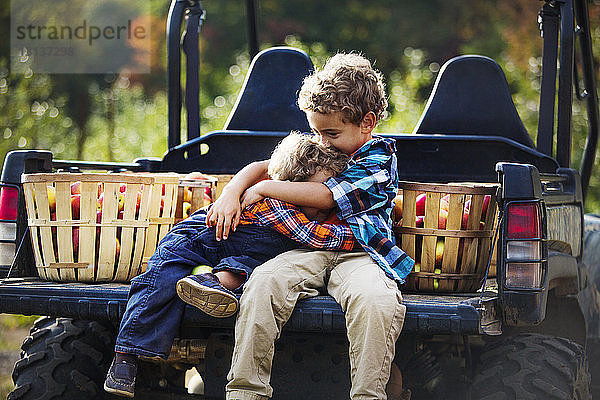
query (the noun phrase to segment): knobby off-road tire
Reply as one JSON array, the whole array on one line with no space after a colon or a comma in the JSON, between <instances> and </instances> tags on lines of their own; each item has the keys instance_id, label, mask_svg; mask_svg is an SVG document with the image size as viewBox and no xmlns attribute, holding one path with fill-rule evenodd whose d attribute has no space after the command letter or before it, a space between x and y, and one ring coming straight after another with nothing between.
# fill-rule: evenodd
<instances>
[{"instance_id":1,"label":"knobby off-road tire","mask_svg":"<svg viewBox=\"0 0 600 400\"><path fill-rule=\"evenodd\" d=\"M574 342L566 339L534 334L522 334L488 344L480 357L472 384L470 396L471 400L527 400L532 399L555 400L590 400L590 377L584 348Z\"/></svg>"},{"instance_id":2,"label":"knobby off-road tire","mask_svg":"<svg viewBox=\"0 0 600 400\"><path fill-rule=\"evenodd\" d=\"M8 396L8 400L36 400L92 400L114 398L103 391L103 383L113 352L112 333L109 328L95 321L74 320L67 318L56 318L42 317L36 321L22 346L21 358L15 365L12 377L16 387Z\"/></svg>"}]
</instances>

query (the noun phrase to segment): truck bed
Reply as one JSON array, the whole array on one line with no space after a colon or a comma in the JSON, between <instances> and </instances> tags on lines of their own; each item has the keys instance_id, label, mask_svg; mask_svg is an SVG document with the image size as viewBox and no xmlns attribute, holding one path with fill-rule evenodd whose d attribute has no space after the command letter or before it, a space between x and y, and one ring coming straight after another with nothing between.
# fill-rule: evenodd
<instances>
[{"instance_id":1,"label":"truck bed","mask_svg":"<svg viewBox=\"0 0 600 400\"><path fill-rule=\"evenodd\" d=\"M0 309L7 313L30 315L42 315L68 317L79 319L103 320L118 324L126 307L129 285L114 283L95 284L51 282L41 280L37 278L11 278L0 281ZM408 308L402 333L425 334L500 334L499 315L496 311L497 303L497 292L494 287L496 282L492 279L487 286L482 297L480 293L442 294L425 294L403 293L404 303ZM292 331L336 333L345 333L344 314L339 305L329 295L323 295L300 301L285 328ZM221 319L213 318L190 306L186 306L182 328L233 328L235 317Z\"/></svg>"}]
</instances>

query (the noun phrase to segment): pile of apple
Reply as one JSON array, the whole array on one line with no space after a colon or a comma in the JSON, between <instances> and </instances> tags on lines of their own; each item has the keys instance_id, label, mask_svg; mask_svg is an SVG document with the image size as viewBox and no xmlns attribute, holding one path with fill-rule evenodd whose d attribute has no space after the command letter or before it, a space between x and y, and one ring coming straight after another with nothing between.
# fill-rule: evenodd
<instances>
[{"instance_id":1,"label":"pile of apple","mask_svg":"<svg viewBox=\"0 0 600 400\"><path fill-rule=\"evenodd\" d=\"M81 181L71 183L70 190L71 219L76 220L80 220L81 188ZM184 187L183 196L183 219L188 218L193 211L192 208L192 188L188 187ZM96 223L99 224L102 222L102 210L104 199L104 190L103 183L99 182L97 186ZM127 189L127 184L121 182L117 195L118 208L117 215L117 219L123 219L125 200L125 193ZM47 192L49 204L50 220L56 221L56 191L54 186L47 186ZM72 227L72 233L74 260L77 260L79 247L79 227ZM121 227L118 227L115 239L115 260L118 260L120 253L120 243ZM139 217L139 212L142 195L143 183L137 193L136 202L135 217ZM204 203L207 204L211 202L212 196L211 187L204 187L203 195ZM193 172L186 176L187 179L207 180L209 178L204 174ZM52 232L55 257L58 258L57 237L57 230L54 225L51 230ZM160 215L162 216L165 200L165 186L163 183L160 204ZM98 254L100 241L100 228L98 225L96 236L96 255Z\"/></svg>"},{"instance_id":2,"label":"pile of apple","mask_svg":"<svg viewBox=\"0 0 600 400\"><path fill-rule=\"evenodd\" d=\"M81 188L81 181L72 182L70 189L71 219L76 220L80 220ZM104 192L102 183L98 183L97 188L96 223L100 224L102 221L102 207L104 200ZM117 219L123 219L125 199L125 194L127 187L126 183L121 183L117 194L118 202L118 206ZM48 186L47 189L49 204L50 216L50 220L56 221L56 195L54 186ZM72 227L72 234L74 259L77 260L79 247L79 227ZM135 215L138 216L141 201L143 185L137 194ZM53 240L55 255L58 259L57 242L57 234L56 227L52 227ZM116 260L118 260L120 252L120 241L118 237L115 237L115 248ZM100 241L100 227L97 227L96 236L96 254L98 254ZM161 198L161 212L164 205L164 198ZM120 236L120 232L121 228L117 228L117 236ZM165 192L165 188L163 184L162 192L163 196Z\"/></svg>"},{"instance_id":3,"label":"pile of apple","mask_svg":"<svg viewBox=\"0 0 600 400\"><path fill-rule=\"evenodd\" d=\"M184 186L183 195L182 211L182 215L183 219L188 218L196 209L192 210L192 203L193 191L192 187ZM210 186L208 186L203 188L203 205L211 204L212 200L212 190ZM186 175L183 179L209 180L210 177L206 175L199 172L191 172Z\"/></svg>"},{"instance_id":4,"label":"pile of apple","mask_svg":"<svg viewBox=\"0 0 600 400\"><path fill-rule=\"evenodd\" d=\"M440 198L440 203L438 219L438 229L446 229L450 199L450 193ZM422 193L416 197L416 214L415 227L420 228L424 227L424 223L426 194ZM441 274L441 268L444 251L444 237L438 237L435 250L435 265L434 274ZM393 218L395 226L402 226L403 210L403 195L399 194L395 199L395 204L393 212ZM414 272L420 272L421 265L420 260L420 256L422 245L422 235L416 235L416 243L415 247L416 254L415 261ZM485 219L491 196L486 194L483 201L481 217L479 224L479 229L483 230L485 226ZM463 212L461 226L462 231L466 229L470 213L471 200L467 199L463 208ZM458 260L461 259L463 247L463 240L459 240ZM439 279L434 279L433 285L434 289L438 289L439 285Z\"/></svg>"},{"instance_id":5,"label":"pile of apple","mask_svg":"<svg viewBox=\"0 0 600 400\"><path fill-rule=\"evenodd\" d=\"M450 198L450 194L447 194L440 199L440 203L438 221L438 229L446 229ZM423 227L424 224L426 193L421 193L416 198L416 216L415 227ZM393 218L397 226L402 226L403 200L403 195L399 194L395 199L395 206L393 212ZM484 198L479 229L483 229L485 225L484 221L491 197L490 195L486 195ZM463 230L467 228L467 222L469 217L471 200L469 198L465 203L463 213L461 227Z\"/></svg>"}]
</instances>

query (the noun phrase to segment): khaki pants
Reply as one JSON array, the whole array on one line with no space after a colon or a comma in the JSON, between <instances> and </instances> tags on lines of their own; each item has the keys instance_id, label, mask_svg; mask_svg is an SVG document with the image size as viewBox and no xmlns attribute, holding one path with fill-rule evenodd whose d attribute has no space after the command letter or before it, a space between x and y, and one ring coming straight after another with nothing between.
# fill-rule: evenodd
<instances>
[{"instance_id":1,"label":"khaki pants","mask_svg":"<svg viewBox=\"0 0 600 400\"><path fill-rule=\"evenodd\" d=\"M402 303L402 298L395 282L387 276L366 252L346 252L303 250L293 250L282 254L256 268L245 286L235 327L235 346L226 389L226 399L233 400L268 399L274 392L269 384L274 353L274 344L299 299L317 296L319 289L326 288L328 292L341 306L345 313L348 336L352 387L350 395L351 399L386 399L385 387L390 375L391 362L394 356L395 344L403 325L406 308Z\"/></svg>"}]
</instances>

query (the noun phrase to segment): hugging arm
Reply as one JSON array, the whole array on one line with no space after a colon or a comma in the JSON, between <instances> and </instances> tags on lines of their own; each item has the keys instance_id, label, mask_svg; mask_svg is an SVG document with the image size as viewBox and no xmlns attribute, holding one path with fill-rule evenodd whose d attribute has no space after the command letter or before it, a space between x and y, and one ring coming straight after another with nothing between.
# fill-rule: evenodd
<instances>
[{"instance_id":1,"label":"hugging arm","mask_svg":"<svg viewBox=\"0 0 600 400\"><path fill-rule=\"evenodd\" d=\"M216 227L216 240L226 239L229 234L230 230L235 230L239 222L242 208L240 203L240 199L242 195L247 188L264 179L268 178L267 169L268 171L269 160L254 162L248 165L238 172L224 188L221 194L211 207L207 215L207 225Z\"/></svg>"},{"instance_id":2,"label":"hugging arm","mask_svg":"<svg viewBox=\"0 0 600 400\"><path fill-rule=\"evenodd\" d=\"M254 214L262 224L306 246L314 249L351 251L354 247L356 242L350 227L345 225L324 224L309 220L298 208L275 199L269 198L253 210Z\"/></svg>"},{"instance_id":3,"label":"hugging arm","mask_svg":"<svg viewBox=\"0 0 600 400\"><path fill-rule=\"evenodd\" d=\"M332 193L323 183L315 182L294 182L286 181L264 180L247 189L242 198L242 208L266 197L277 199L298 206L303 206L321 209L330 209L336 205L333 198Z\"/></svg>"}]
</instances>

